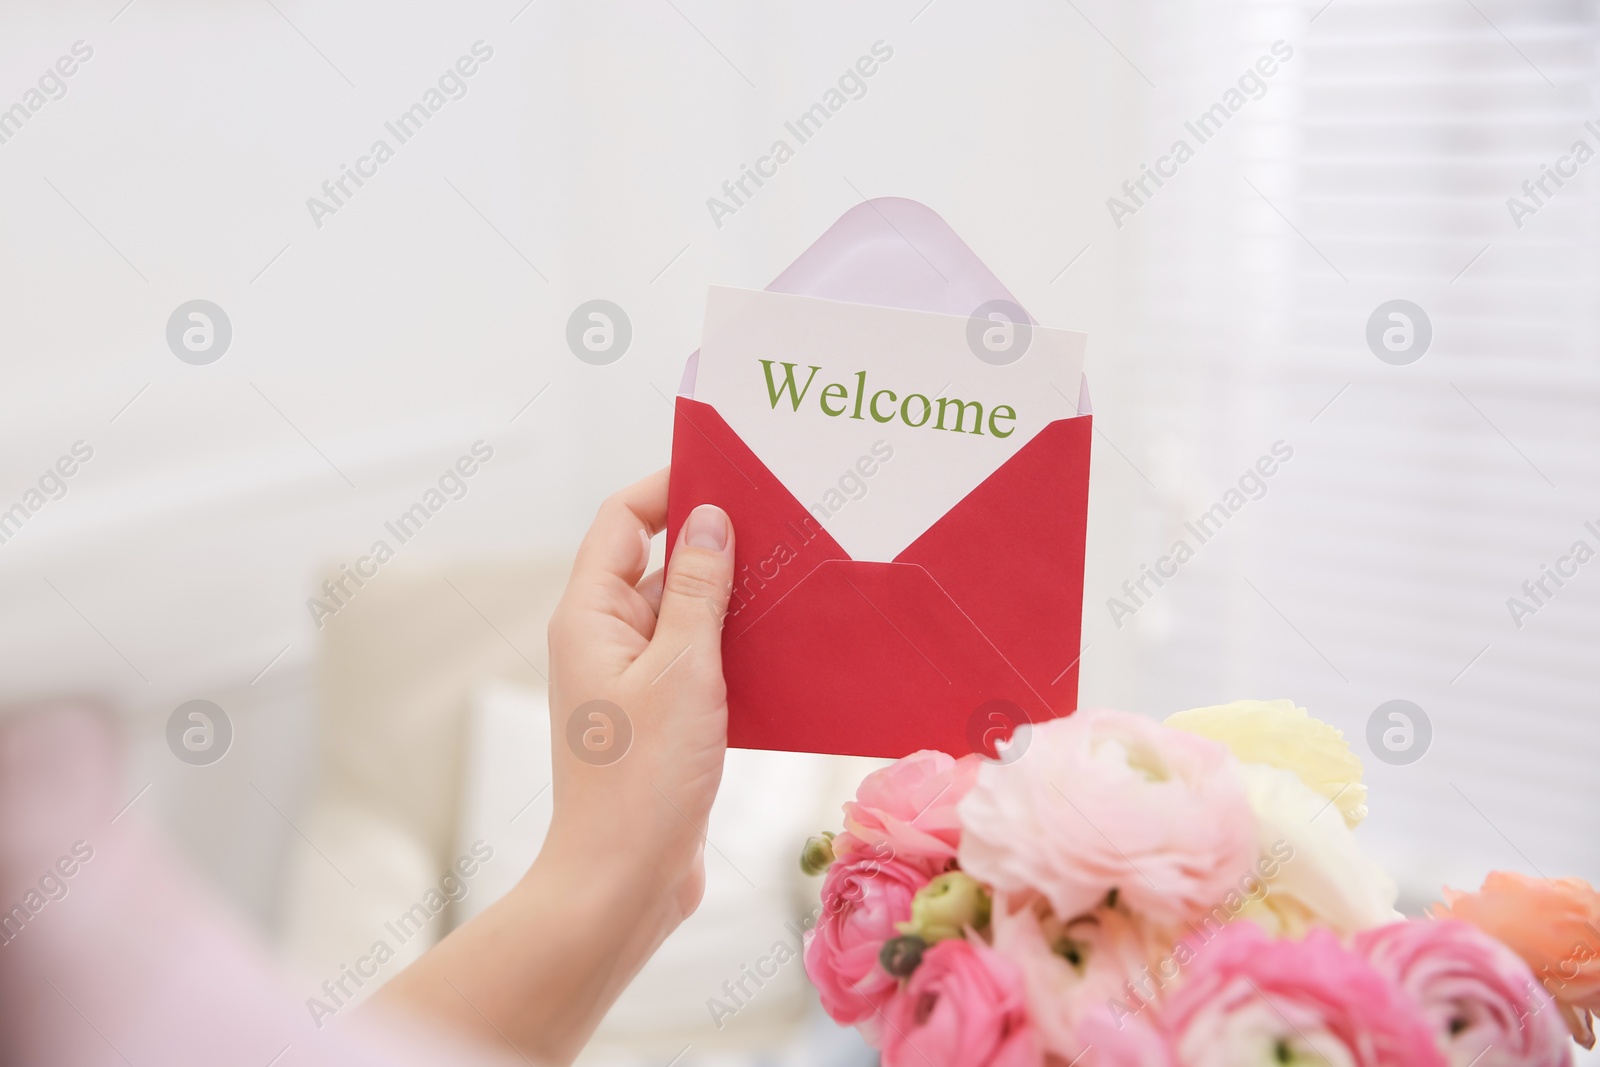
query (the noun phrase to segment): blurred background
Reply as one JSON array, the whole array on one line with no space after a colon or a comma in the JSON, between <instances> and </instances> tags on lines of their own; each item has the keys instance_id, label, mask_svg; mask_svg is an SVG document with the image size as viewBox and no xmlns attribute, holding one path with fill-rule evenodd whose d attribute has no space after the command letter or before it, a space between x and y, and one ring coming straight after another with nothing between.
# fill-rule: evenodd
<instances>
[{"instance_id":1,"label":"blurred background","mask_svg":"<svg viewBox=\"0 0 1600 1067\"><path fill-rule=\"evenodd\" d=\"M109 0L0 8L0 704L88 694L119 715L131 750L125 795L181 843L197 870L281 951L306 997L365 951L479 841L494 857L389 970L503 891L535 853L548 816L544 625L577 541L604 495L668 462L673 395L711 283L762 288L844 212L868 197L908 196L939 212L1043 324L1085 331L1096 420L1080 702L1163 714L1242 697L1289 697L1342 728L1366 761L1372 812L1360 838L1399 881L1408 913L1498 867L1600 880L1600 561L1599 161L1600 12L1593 0L1019 1L996 8L957 0L741 5L705 0L317 4L300 0ZM736 751L712 826L708 901L611 1014L588 1063L871 1063L870 1053L818 1015L795 963L718 1028L706 1005L813 906L793 858L871 763ZM763 186L728 213L709 204L877 44L893 55ZM568 349L568 317L596 298L623 309L633 335L622 359L596 367ZM480 441L493 456L403 545L386 529ZM1276 446L1281 467L1203 544L1186 532ZM382 539L397 550L330 615L307 604ZM219 708L210 750L187 751L168 727L193 699ZM1183 537L1195 552L1162 587L1127 590ZM387 128L434 90L438 107L402 140Z\"/></svg>"}]
</instances>

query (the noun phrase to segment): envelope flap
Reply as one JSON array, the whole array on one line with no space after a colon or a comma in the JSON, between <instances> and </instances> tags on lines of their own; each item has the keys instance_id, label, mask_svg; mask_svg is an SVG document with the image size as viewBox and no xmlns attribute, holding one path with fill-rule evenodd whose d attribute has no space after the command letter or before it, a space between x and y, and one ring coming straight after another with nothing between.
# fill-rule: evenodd
<instances>
[{"instance_id":1,"label":"envelope flap","mask_svg":"<svg viewBox=\"0 0 1600 1067\"><path fill-rule=\"evenodd\" d=\"M1021 307L1014 296L941 216L925 205L906 198L880 196L850 208L767 287L769 291L889 307L967 316L983 303L1002 300ZM694 397L698 351L690 356L680 383L679 394Z\"/></svg>"},{"instance_id":2,"label":"envelope flap","mask_svg":"<svg viewBox=\"0 0 1600 1067\"><path fill-rule=\"evenodd\" d=\"M946 314L969 315L981 304L995 299L1018 303L1014 296L939 214L917 201L893 196L867 200L846 212L768 287L772 291Z\"/></svg>"},{"instance_id":3,"label":"envelope flap","mask_svg":"<svg viewBox=\"0 0 1600 1067\"><path fill-rule=\"evenodd\" d=\"M708 404L679 396L673 438L674 465L669 491L667 546L675 546L682 521L696 505L709 502L722 507L731 517L735 533L734 588L724 623L726 640L738 636L823 560L848 558L847 554Z\"/></svg>"},{"instance_id":4,"label":"envelope flap","mask_svg":"<svg viewBox=\"0 0 1600 1067\"><path fill-rule=\"evenodd\" d=\"M1082 596L1092 415L1054 421L895 559L921 565L1054 709L1063 713L1076 707L1078 643Z\"/></svg>"}]
</instances>

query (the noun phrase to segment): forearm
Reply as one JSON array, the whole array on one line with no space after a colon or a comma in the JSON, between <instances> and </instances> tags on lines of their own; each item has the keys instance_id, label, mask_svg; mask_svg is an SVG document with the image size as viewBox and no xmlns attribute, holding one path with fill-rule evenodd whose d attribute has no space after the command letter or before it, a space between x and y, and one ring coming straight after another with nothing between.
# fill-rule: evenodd
<instances>
[{"instance_id":1,"label":"forearm","mask_svg":"<svg viewBox=\"0 0 1600 1067\"><path fill-rule=\"evenodd\" d=\"M680 919L672 886L632 865L604 869L592 855L581 861L552 842L513 890L474 919L459 928L374 995L375 1007L426 1021L502 1050L510 1043L519 1054L538 1063L566 1064L575 1057L614 1000Z\"/></svg>"}]
</instances>

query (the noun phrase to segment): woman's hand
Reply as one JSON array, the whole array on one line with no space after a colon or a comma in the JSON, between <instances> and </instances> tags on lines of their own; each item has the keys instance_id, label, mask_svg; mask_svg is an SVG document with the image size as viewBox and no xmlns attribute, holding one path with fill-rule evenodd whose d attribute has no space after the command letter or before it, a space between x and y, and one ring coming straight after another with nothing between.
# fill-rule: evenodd
<instances>
[{"instance_id":1,"label":"woman's hand","mask_svg":"<svg viewBox=\"0 0 1600 1067\"><path fill-rule=\"evenodd\" d=\"M663 470L607 499L580 548L571 577L549 627L554 816L544 852L553 858L653 885L677 906L673 924L697 906L703 887L703 832L721 775L726 744L726 691L722 675L720 636L732 582L733 534L727 516L716 506L700 505L686 519L668 569L645 577L651 537L665 526L668 476Z\"/></svg>"},{"instance_id":2,"label":"woman's hand","mask_svg":"<svg viewBox=\"0 0 1600 1067\"><path fill-rule=\"evenodd\" d=\"M576 1055L613 1001L664 939L698 904L704 885L703 832L721 775L726 745L726 693L721 669L720 636L732 582L733 531L722 510L703 504L688 516L666 572L644 577L651 537L666 525L668 474L664 469L607 499L580 547L571 577L549 627L554 813L541 855L513 891L441 942L377 993L373 1001L544 1063L567 1063Z\"/></svg>"}]
</instances>

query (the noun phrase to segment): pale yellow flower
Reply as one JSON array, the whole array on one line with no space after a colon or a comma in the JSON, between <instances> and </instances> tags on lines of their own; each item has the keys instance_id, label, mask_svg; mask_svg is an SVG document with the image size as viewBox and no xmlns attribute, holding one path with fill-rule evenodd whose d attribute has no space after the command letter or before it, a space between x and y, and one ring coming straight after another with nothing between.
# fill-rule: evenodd
<instances>
[{"instance_id":1,"label":"pale yellow flower","mask_svg":"<svg viewBox=\"0 0 1600 1067\"><path fill-rule=\"evenodd\" d=\"M1336 804L1348 827L1354 828L1366 815L1366 788L1362 781L1362 765L1338 729L1313 717L1289 700L1241 700L1229 704L1199 708L1174 714L1165 721L1167 726L1204 736L1225 744L1241 762L1264 764L1292 771L1310 788Z\"/></svg>"}]
</instances>

